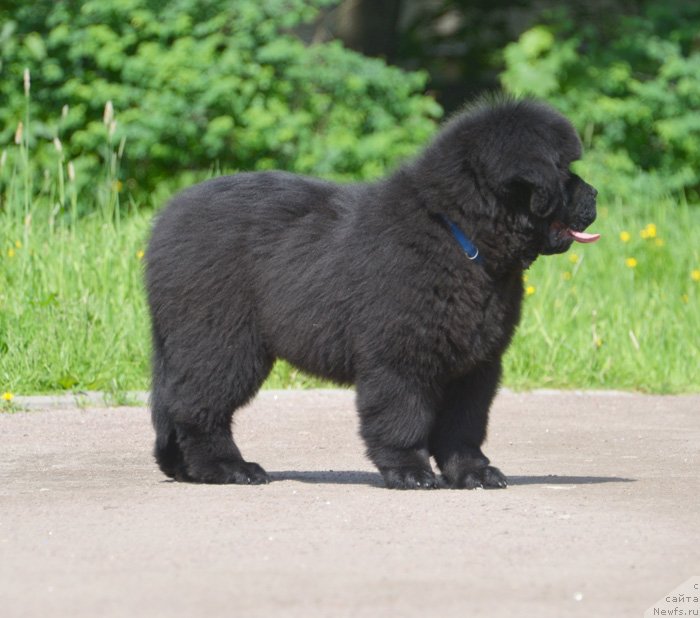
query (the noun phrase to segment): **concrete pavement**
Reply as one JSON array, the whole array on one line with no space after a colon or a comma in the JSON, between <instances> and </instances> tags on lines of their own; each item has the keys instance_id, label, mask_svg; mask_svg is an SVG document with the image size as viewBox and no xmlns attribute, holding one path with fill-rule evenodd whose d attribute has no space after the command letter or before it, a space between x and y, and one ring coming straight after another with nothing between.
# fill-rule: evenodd
<instances>
[{"instance_id":1,"label":"concrete pavement","mask_svg":"<svg viewBox=\"0 0 700 618\"><path fill-rule=\"evenodd\" d=\"M495 402L486 454L510 477L509 489L489 491L389 491L363 455L351 391L266 391L236 417L236 439L246 457L263 465L275 480L268 486L203 486L166 482L151 459L152 432L146 407L112 408L38 403L29 412L0 413L0 615L7 617L251 617L434 616L641 617L654 602L700 571L700 396L648 396L614 393L501 393Z\"/></svg>"}]
</instances>

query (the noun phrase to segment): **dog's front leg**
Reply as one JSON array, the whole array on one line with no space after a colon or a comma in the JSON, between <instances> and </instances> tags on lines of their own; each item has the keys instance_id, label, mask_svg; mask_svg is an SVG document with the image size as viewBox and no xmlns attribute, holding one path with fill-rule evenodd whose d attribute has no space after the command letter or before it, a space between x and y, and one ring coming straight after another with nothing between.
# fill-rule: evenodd
<instances>
[{"instance_id":1,"label":"dog's front leg","mask_svg":"<svg viewBox=\"0 0 700 618\"><path fill-rule=\"evenodd\" d=\"M439 487L439 482L432 470L429 462L428 441L435 416L435 402L430 390L415 381L398 375L390 369L374 369L370 375L363 376L357 383L357 405L361 423L361 434L367 447L367 455L380 471L388 488L399 489L429 489Z\"/></svg>"},{"instance_id":2,"label":"dog's front leg","mask_svg":"<svg viewBox=\"0 0 700 618\"><path fill-rule=\"evenodd\" d=\"M481 446L486 437L489 410L499 382L501 373L500 362L481 365L466 375L449 383L446 387L442 403L437 411L435 424L430 437L430 454L434 456L448 485L452 488L503 488L507 486L507 480L498 468L489 465L491 461L482 453Z\"/></svg>"}]
</instances>

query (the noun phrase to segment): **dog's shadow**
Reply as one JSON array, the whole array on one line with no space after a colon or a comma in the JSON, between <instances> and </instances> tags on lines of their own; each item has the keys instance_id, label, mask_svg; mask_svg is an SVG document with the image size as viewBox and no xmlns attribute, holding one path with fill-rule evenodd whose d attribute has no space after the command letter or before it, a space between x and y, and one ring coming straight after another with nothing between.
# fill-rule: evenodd
<instances>
[{"instance_id":1,"label":"dog's shadow","mask_svg":"<svg viewBox=\"0 0 700 618\"><path fill-rule=\"evenodd\" d=\"M354 485L367 485L375 487L384 487L384 480L378 472L355 471L344 470L340 471L328 470L326 471L284 471L268 472L273 482L276 481L294 481L311 484Z\"/></svg>"},{"instance_id":2,"label":"dog's shadow","mask_svg":"<svg viewBox=\"0 0 700 618\"><path fill-rule=\"evenodd\" d=\"M293 481L311 484L351 485L363 485L375 487L385 487L381 474L374 472L344 470L339 471L328 470L326 471L277 471L269 473L273 481ZM591 485L607 483L625 483L636 482L636 479L610 476L603 477L591 476L570 476L548 475L542 476L532 475L508 476L508 486L543 485Z\"/></svg>"},{"instance_id":3,"label":"dog's shadow","mask_svg":"<svg viewBox=\"0 0 700 618\"><path fill-rule=\"evenodd\" d=\"M636 479L611 476L607 477L587 476L567 476L551 475L539 476L534 475L530 476L508 476L508 484L513 486L522 485L588 485L608 483L627 483L636 482Z\"/></svg>"}]
</instances>

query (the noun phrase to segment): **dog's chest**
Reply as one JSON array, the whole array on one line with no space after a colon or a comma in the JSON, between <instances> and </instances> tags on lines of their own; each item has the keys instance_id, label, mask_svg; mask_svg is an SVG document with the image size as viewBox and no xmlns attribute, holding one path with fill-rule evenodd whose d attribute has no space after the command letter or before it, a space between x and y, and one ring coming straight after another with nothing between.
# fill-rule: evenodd
<instances>
[{"instance_id":1,"label":"dog's chest","mask_svg":"<svg viewBox=\"0 0 700 618\"><path fill-rule=\"evenodd\" d=\"M521 275L517 274L485 285L467 285L455 291L452 306L447 313L450 324L448 330L454 338L453 342L457 352L457 364L464 363L468 365L499 359L509 345L520 318L520 311L523 292Z\"/></svg>"}]
</instances>

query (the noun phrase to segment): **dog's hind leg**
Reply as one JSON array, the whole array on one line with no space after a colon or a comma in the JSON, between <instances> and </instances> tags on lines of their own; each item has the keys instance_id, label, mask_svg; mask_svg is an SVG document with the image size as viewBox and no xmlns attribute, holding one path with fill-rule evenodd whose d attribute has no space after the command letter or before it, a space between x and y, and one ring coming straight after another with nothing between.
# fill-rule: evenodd
<instances>
[{"instance_id":1,"label":"dog's hind leg","mask_svg":"<svg viewBox=\"0 0 700 618\"><path fill-rule=\"evenodd\" d=\"M256 393L271 369L273 359L266 351L253 330L247 329L205 332L200 328L196 333L174 334L163 352L165 360L162 383L158 386L154 375L153 417L157 435L155 452L160 467L167 474L178 480L206 483L261 484L269 481L267 474L258 464L245 461L233 438L231 424L233 412L249 401Z\"/></svg>"},{"instance_id":2,"label":"dog's hind leg","mask_svg":"<svg viewBox=\"0 0 700 618\"><path fill-rule=\"evenodd\" d=\"M476 487L501 488L508 486L506 478L499 469L489 465L491 461L482 453L481 446L486 437L489 410L500 380L501 370L500 363L483 364L465 376L448 384L442 404L438 410L435 425L430 437L430 450L450 487L471 489Z\"/></svg>"},{"instance_id":3,"label":"dog's hind leg","mask_svg":"<svg viewBox=\"0 0 700 618\"><path fill-rule=\"evenodd\" d=\"M154 456L161 471L167 476L176 480L188 480L182 451L177 442L174 422L168 399L169 391L168 387L163 345L163 340L156 326L153 325L152 379L150 401L152 422L156 435L154 450Z\"/></svg>"},{"instance_id":4,"label":"dog's hind leg","mask_svg":"<svg viewBox=\"0 0 700 618\"><path fill-rule=\"evenodd\" d=\"M367 447L367 455L381 472L387 487L397 489L427 489L439 487L439 483L430 466L428 451L428 440L434 417L434 403L430 394L430 389L421 387L415 380L400 377L390 370L373 370L372 374L361 377L357 384L357 405L361 421L361 434Z\"/></svg>"},{"instance_id":5,"label":"dog's hind leg","mask_svg":"<svg viewBox=\"0 0 700 618\"><path fill-rule=\"evenodd\" d=\"M182 451L177 443L175 427L168 404L166 380L164 364L159 346L154 345L151 395L150 400L152 421L156 435L154 454L158 466L165 475L176 480L188 480Z\"/></svg>"}]
</instances>

